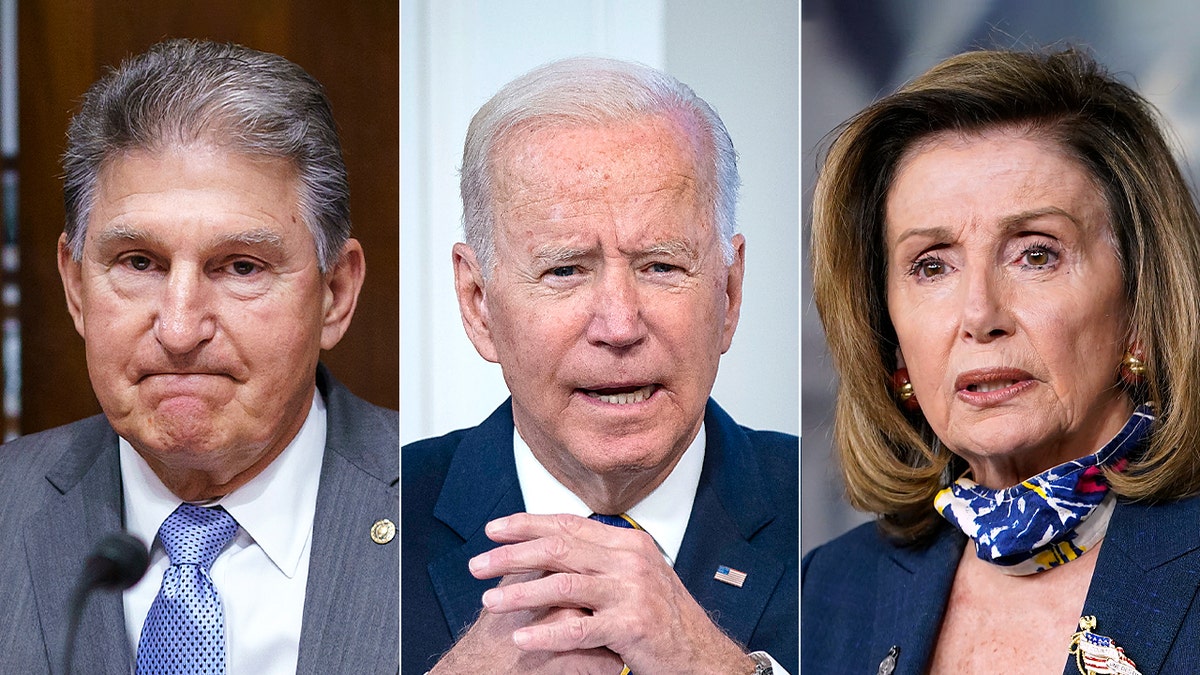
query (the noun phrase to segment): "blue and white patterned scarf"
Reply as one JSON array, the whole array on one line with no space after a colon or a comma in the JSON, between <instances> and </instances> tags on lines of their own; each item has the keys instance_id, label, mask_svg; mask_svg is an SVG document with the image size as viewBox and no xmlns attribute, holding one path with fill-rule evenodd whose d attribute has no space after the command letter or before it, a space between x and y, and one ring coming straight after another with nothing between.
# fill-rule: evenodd
<instances>
[{"instance_id":1,"label":"blue and white patterned scarf","mask_svg":"<svg viewBox=\"0 0 1200 675\"><path fill-rule=\"evenodd\" d=\"M1102 468L1120 471L1128 463L1127 456L1148 438L1155 417L1151 406L1143 405L1137 408L1119 433L1096 453L1059 465L1009 488L997 490L988 489L963 476L939 493L934 502L936 510L975 542L977 555L981 560L995 564L1008 574L1027 575L1061 565L1077 558L1103 538L1116 500L1103 476Z\"/></svg>"}]
</instances>

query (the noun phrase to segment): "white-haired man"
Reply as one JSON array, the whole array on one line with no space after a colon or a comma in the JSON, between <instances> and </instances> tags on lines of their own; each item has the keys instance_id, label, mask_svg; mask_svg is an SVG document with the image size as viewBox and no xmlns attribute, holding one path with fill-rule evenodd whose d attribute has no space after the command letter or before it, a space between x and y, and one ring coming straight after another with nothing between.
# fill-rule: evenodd
<instances>
[{"instance_id":1,"label":"white-haired man","mask_svg":"<svg viewBox=\"0 0 1200 675\"><path fill-rule=\"evenodd\" d=\"M740 316L745 238L735 232L736 156L724 126L710 107L676 79L644 66L602 59L570 59L539 68L507 85L476 113L466 137L462 175L466 242L454 246L456 289L465 329L481 357L500 364L512 398L478 427L404 447L403 673L523 672L670 673L770 673L797 661L797 438L738 427L709 397L721 355L729 348Z\"/></svg>"}]
</instances>

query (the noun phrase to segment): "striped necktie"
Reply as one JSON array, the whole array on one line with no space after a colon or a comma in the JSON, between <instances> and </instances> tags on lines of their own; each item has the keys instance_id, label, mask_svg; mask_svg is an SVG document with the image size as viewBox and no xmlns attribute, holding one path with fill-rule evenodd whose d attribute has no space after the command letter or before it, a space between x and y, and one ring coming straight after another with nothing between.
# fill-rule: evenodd
<instances>
[{"instance_id":1,"label":"striped necktie","mask_svg":"<svg viewBox=\"0 0 1200 675\"><path fill-rule=\"evenodd\" d=\"M588 518L611 526L629 529L644 530L639 524L626 514L609 515L594 513Z\"/></svg>"},{"instance_id":2,"label":"striped necktie","mask_svg":"<svg viewBox=\"0 0 1200 675\"><path fill-rule=\"evenodd\" d=\"M231 515L222 508L206 508L183 503L165 520L158 534L171 563L163 576L162 585L150 609L143 627L137 650L136 675L222 675L226 672L225 655L225 632L221 600L209 574L216 557L237 532L238 525Z\"/></svg>"}]
</instances>

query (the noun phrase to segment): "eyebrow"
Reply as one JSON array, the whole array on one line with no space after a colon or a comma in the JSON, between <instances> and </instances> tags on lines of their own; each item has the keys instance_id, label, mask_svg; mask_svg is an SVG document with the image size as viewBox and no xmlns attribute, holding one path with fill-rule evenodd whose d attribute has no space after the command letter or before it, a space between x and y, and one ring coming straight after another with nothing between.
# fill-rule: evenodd
<instances>
[{"instance_id":1,"label":"eyebrow","mask_svg":"<svg viewBox=\"0 0 1200 675\"><path fill-rule=\"evenodd\" d=\"M96 245L102 247L112 242L118 241L125 242L134 242L141 241L149 243L153 245L161 245L163 241L158 237L139 229L121 225L115 225L101 232L96 238Z\"/></svg>"},{"instance_id":2,"label":"eyebrow","mask_svg":"<svg viewBox=\"0 0 1200 675\"><path fill-rule=\"evenodd\" d=\"M668 240L654 243L646 248L633 251L621 251L630 258L641 257L661 256L682 257L692 259L696 257L695 248L688 242L680 240ZM595 249L589 249L574 248L567 246L548 245L537 248L534 252L534 257L538 260L549 262L565 262L582 258L594 253Z\"/></svg>"},{"instance_id":3,"label":"eyebrow","mask_svg":"<svg viewBox=\"0 0 1200 675\"><path fill-rule=\"evenodd\" d=\"M249 246L266 245L275 249L284 249L283 237L276 231L266 228L256 228L254 229L220 235L213 242L219 245L224 244L240 244Z\"/></svg>"},{"instance_id":4,"label":"eyebrow","mask_svg":"<svg viewBox=\"0 0 1200 675\"><path fill-rule=\"evenodd\" d=\"M1082 227L1082 223L1068 212L1058 207L1050 206L1021 212L1003 217L999 222L1002 231L1007 233L1018 229L1029 221L1045 216L1051 215L1064 217L1076 225ZM952 237L953 233L948 227L936 226L937 227L918 228L907 230L897 237L897 245L913 237L922 236L927 238L944 240Z\"/></svg>"},{"instance_id":5,"label":"eyebrow","mask_svg":"<svg viewBox=\"0 0 1200 675\"><path fill-rule=\"evenodd\" d=\"M692 258L696 257L695 249L689 242L682 240L669 240L658 242L641 251L637 252L636 255L645 256L666 256Z\"/></svg>"},{"instance_id":6,"label":"eyebrow","mask_svg":"<svg viewBox=\"0 0 1200 675\"><path fill-rule=\"evenodd\" d=\"M533 254L535 259L551 263L564 262L578 259L587 255L591 251L588 249L582 249L556 245L544 245L536 249Z\"/></svg>"},{"instance_id":7,"label":"eyebrow","mask_svg":"<svg viewBox=\"0 0 1200 675\"><path fill-rule=\"evenodd\" d=\"M254 246L265 245L275 249L283 249L283 238L279 233L264 227L256 227L245 231L222 234L212 240L210 246L214 247L232 244L239 244L247 246ZM116 241L144 241L152 246L166 246L162 238L155 234L133 227L122 225L115 225L96 235L96 246L103 246Z\"/></svg>"}]
</instances>

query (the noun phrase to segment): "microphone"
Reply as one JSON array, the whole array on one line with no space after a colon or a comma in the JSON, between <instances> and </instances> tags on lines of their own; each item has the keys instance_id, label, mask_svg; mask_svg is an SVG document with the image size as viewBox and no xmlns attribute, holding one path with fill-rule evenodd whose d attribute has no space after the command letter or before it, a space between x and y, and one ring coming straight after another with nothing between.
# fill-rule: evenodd
<instances>
[{"instance_id":1,"label":"microphone","mask_svg":"<svg viewBox=\"0 0 1200 675\"><path fill-rule=\"evenodd\" d=\"M106 536L99 542L86 561L72 597L71 610L63 658L65 675L70 675L75 637L82 611L91 592L98 588L120 591L131 587L143 576L149 565L149 555L146 547L135 537L122 531Z\"/></svg>"}]
</instances>

